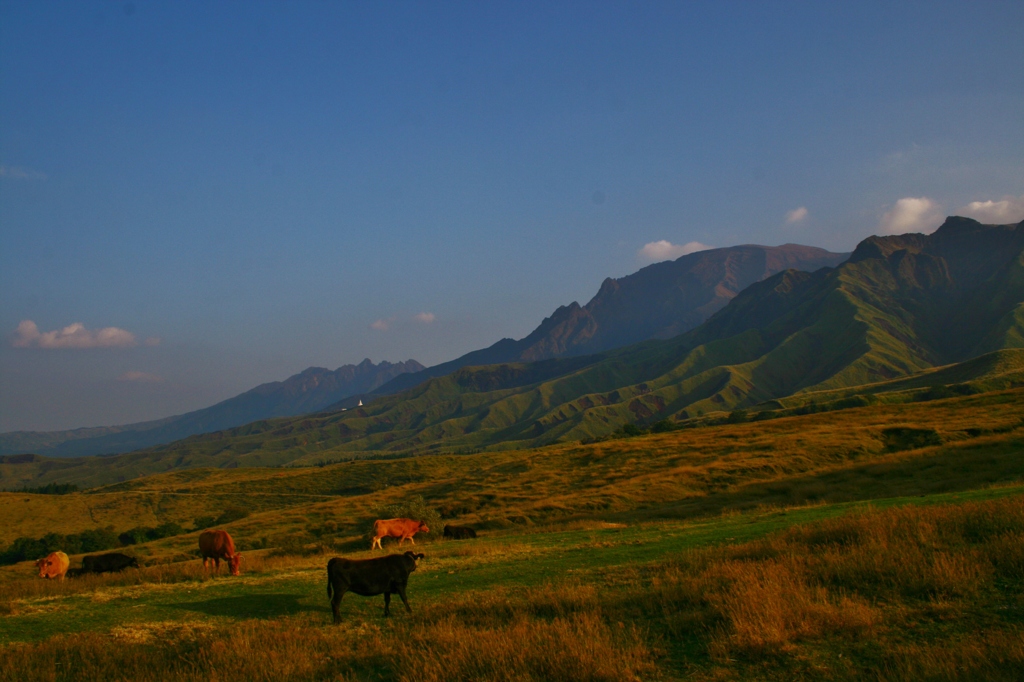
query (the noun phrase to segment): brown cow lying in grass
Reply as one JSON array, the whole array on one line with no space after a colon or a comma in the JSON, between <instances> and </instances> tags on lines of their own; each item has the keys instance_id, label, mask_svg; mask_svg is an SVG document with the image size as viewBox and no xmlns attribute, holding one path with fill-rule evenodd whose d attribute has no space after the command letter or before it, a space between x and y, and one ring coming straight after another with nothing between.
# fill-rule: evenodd
<instances>
[{"instance_id":1,"label":"brown cow lying in grass","mask_svg":"<svg viewBox=\"0 0 1024 682\"><path fill-rule=\"evenodd\" d=\"M391 594L397 592L405 605L407 612L412 613L406 595L406 587L409 575L417 568L417 564L425 555L408 551L403 554L396 554L372 559L354 560L337 557L330 559L327 568L328 579L327 593L331 600L334 622L338 625L341 621L339 609L342 598L346 591L351 591L362 596L375 596L383 593L385 600L384 616L390 616L389 606Z\"/></svg>"},{"instance_id":2,"label":"brown cow lying in grass","mask_svg":"<svg viewBox=\"0 0 1024 682\"><path fill-rule=\"evenodd\" d=\"M385 520L378 520L374 522L373 541L370 549L381 548L381 539L385 537L392 537L399 538L399 546L406 538L414 545L413 536L418 532L429 532L429 528L423 522L405 518L397 518Z\"/></svg>"}]
</instances>

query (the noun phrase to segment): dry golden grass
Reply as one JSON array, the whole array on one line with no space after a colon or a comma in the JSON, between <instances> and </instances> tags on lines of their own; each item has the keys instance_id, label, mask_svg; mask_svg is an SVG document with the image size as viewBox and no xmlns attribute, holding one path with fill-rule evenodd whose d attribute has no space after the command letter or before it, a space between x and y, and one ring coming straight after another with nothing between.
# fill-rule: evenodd
<instances>
[{"instance_id":1,"label":"dry golden grass","mask_svg":"<svg viewBox=\"0 0 1024 682\"><path fill-rule=\"evenodd\" d=\"M367 621L354 618L332 628L317 614L238 622L221 631L194 622L122 624L110 632L53 637L37 644L7 645L0 656L0 679L21 680L307 680L630 680L685 675L693 679L848 680L1016 680L1024 666L1024 628L1014 614L1024 607L1024 495L982 502L863 511L791 529L756 542L688 551L655 565L621 567L587 579L563 579L532 588L497 588L459 593L419 605L414 615ZM267 575L306 568L311 559L281 558L264 564ZM453 544L446 560L475 559Z\"/></svg>"},{"instance_id":2,"label":"dry golden grass","mask_svg":"<svg viewBox=\"0 0 1024 682\"><path fill-rule=\"evenodd\" d=\"M231 680L387 679L427 681L508 679L528 680L606 681L652 679L658 674L639 629L608 625L597 612L574 613L541 620L515 610L506 618L490 619L489 624L467 624L457 615L459 609L439 608L421 618L391 621L383 627L368 625L325 627L322 622L293 618L269 622L247 621L220 633L193 623L153 623L119 627L108 636L95 633L55 637L37 645L7 645L0 660L0 680L202 680L206 681Z\"/></svg>"},{"instance_id":3,"label":"dry golden grass","mask_svg":"<svg viewBox=\"0 0 1024 682\"><path fill-rule=\"evenodd\" d=\"M188 582L200 584L229 576L229 571L223 563L219 574L204 569L201 560L191 560L126 570L119 573L97 574L87 574L63 580L37 580L26 562L10 568L21 571L8 570L5 576L9 579L0 584L0 614L17 614L21 608L19 603L40 598L59 598L72 595L101 593L108 591L143 586L150 590L154 586L165 585L170 586ZM264 552L247 553L243 561L241 578L230 578L236 580L281 573L292 569L318 567L324 563L322 557L299 557L295 556L273 557Z\"/></svg>"},{"instance_id":4,"label":"dry golden grass","mask_svg":"<svg viewBox=\"0 0 1024 682\"><path fill-rule=\"evenodd\" d=\"M102 491L59 496L0 493L0 547L19 536L40 537L47 532L68 533L110 525L119 533L133 526L173 521L188 527L197 516L217 514L224 507L244 505L253 515L227 525L242 551L292 542L316 543L315 530L329 524L335 537L354 543L344 551L354 551L378 508L420 496L455 522L489 528L527 532L568 523L600 523L658 516L689 518L770 504L786 506L963 490L1022 479L1024 464L1017 454L1023 442L1024 388L978 396L912 404L878 406L750 423L704 428L583 445L569 444L540 449L382 461L362 461L300 470L254 469L176 471L119 484ZM892 426L935 429L945 444L903 452L887 453L882 432ZM198 531L132 547L128 551L149 562L194 552Z\"/></svg>"}]
</instances>

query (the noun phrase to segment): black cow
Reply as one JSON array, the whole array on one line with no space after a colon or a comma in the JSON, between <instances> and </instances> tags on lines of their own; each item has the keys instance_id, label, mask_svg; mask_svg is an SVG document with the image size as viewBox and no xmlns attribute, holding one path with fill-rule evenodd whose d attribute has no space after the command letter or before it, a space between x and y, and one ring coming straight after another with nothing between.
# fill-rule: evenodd
<instances>
[{"instance_id":1,"label":"black cow","mask_svg":"<svg viewBox=\"0 0 1024 682\"><path fill-rule=\"evenodd\" d=\"M83 557L82 562L82 573L95 573L118 572L130 567L139 568L139 564L136 558L120 553L107 553L107 554L87 556Z\"/></svg>"},{"instance_id":2,"label":"black cow","mask_svg":"<svg viewBox=\"0 0 1024 682\"><path fill-rule=\"evenodd\" d=\"M354 560L337 557L330 559L327 568L328 581L327 593L331 600L331 605L335 624L339 624L341 620L339 611L342 598L347 590L363 596L375 596L383 593L385 601L384 616L390 616L389 610L391 594L397 592L405 605L407 612L412 613L405 594L409 574L417 569L417 562L426 555L408 551L403 554L395 554L372 559Z\"/></svg>"},{"instance_id":3,"label":"black cow","mask_svg":"<svg viewBox=\"0 0 1024 682\"><path fill-rule=\"evenodd\" d=\"M447 538L458 540L476 538L477 535L474 529L464 526L446 525L444 529L443 536Z\"/></svg>"}]
</instances>

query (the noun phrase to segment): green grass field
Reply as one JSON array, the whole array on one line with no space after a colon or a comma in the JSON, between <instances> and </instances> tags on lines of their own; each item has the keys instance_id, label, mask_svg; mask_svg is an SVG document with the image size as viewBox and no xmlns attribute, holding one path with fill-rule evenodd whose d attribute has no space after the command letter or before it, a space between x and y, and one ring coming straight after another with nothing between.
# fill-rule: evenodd
<instances>
[{"instance_id":1,"label":"green grass field","mask_svg":"<svg viewBox=\"0 0 1024 682\"><path fill-rule=\"evenodd\" d=\"M188 527L195 518L242 504L251 514L226 525L246 555L241 578L206 576L195 556L197 530L120 550L141 557L144 569L56 582L38 580L30 562L0 568L0 679L83 679L604 680L637 679L1018 679L1024 660L1024 391L1019 389L928 402L886 405L541 449L355 462L308 468L175 471L68 495L0 494L0 541L109 526L117 530L172 521ZM408 582L412 616L396 600L391 619L383 619L383 599L345 595L342 626L332 627L324 568L330 555L370 556L365 531L382 508L411 501L481 530L478 540L455 542L422 535L416 546L428 556Z\"/></svg>"}]
</instances>

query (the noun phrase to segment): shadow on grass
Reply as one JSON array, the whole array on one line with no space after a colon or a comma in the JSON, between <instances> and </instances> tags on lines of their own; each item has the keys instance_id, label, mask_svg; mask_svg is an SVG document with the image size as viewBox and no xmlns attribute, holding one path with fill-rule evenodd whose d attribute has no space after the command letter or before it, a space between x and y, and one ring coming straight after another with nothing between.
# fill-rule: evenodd
<instances>
[{"instance_id":1,"label":"shadow on grass","mask_svg":"<svg viewBox=\"0 0 1024 682\"><path fill-rule=\"evenodd\" d=\"M239 618L270 618L293 615L306 612L313 613L329 612L331 608L326 604L319 606L301 603L300 600L309 597L304 594L262 594L260 595L223 597L208 600L166 605L170 608L200 613L210 616L225 616Z\"/></svg>"}]
</instances>

